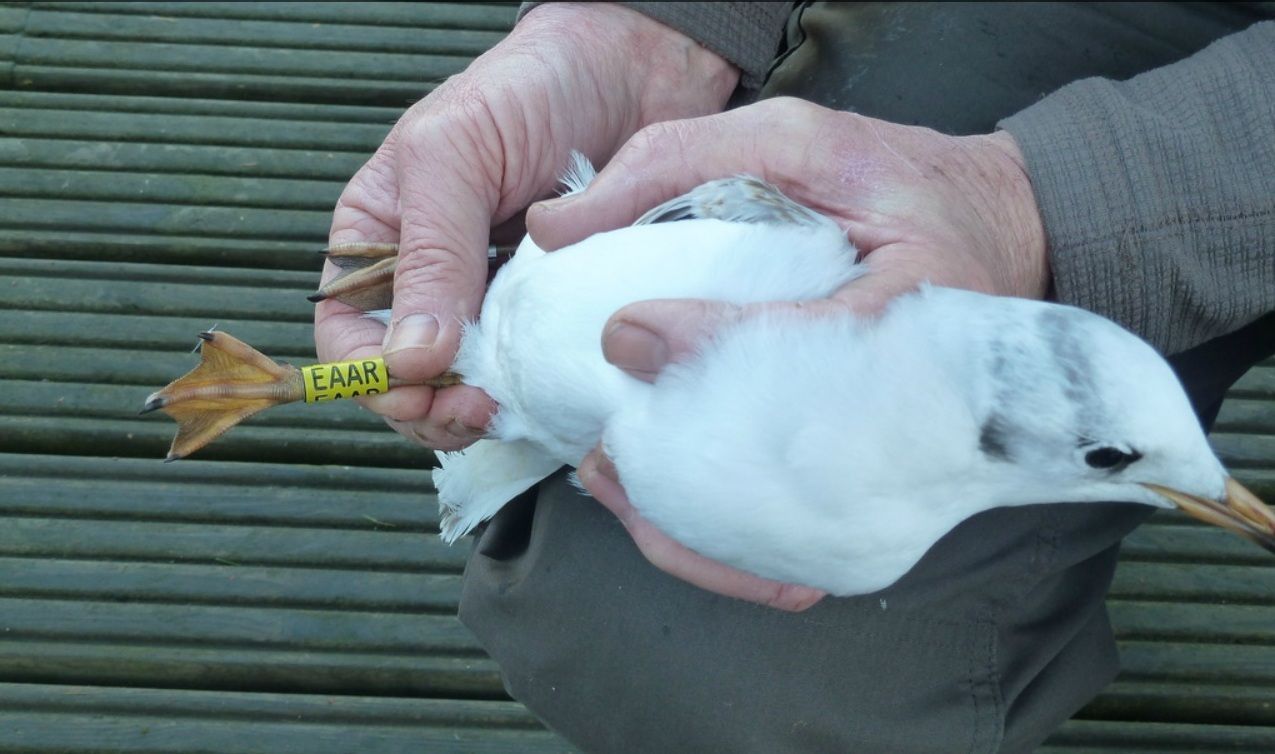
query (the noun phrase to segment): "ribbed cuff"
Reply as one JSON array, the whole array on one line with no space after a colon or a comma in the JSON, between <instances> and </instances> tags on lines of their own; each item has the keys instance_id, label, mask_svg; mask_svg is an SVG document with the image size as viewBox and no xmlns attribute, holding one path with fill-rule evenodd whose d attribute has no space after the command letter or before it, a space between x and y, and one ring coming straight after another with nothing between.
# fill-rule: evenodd
<instances>
[{"instance_id":1,"label":"ribbed cuff","mask_svg":"<svg viewBox=\"0 0 1275 754\"><path fill-rule=\"evenodd\" d=\"M784 37L785 25L793 6L792 2L621 2L617 4L633 9L684 34L739 68L742 72L740 87L751 94L759 90ZM520 8L518 18L522 18L529 10L543 3L525 2Z\"/></svg>"},{"instance_id":2,"label":"ribbed cuff","mask_svg":"<svg viewBox=\"0 0 1275 754\"><path fill-rule=\"evenodd\" d=\"M1025 158L1045 227L1057 298L1112 318L1170 354L1239 328L1275 307L1275 142L1271 138L1271 108L1275 106L1275 24L1265 22L1221 40L1190 58L1122 82L1088 78L1069 85L997 125L1013 134Z\"/></svg>"}]
</instances>

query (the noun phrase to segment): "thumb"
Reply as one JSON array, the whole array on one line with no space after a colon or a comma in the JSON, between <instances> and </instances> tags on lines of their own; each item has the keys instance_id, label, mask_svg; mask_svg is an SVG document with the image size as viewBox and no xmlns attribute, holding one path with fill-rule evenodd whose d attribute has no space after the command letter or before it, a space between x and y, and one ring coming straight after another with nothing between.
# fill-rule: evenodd
<instances>
[{"instance_id":1,"label":"thumb","mask_svg":"<svg viewBox=\"0 0 1275 754\"><path fill-rule=\"evenodd\" d=\"M718 329L738 319L742 311L740 307L724 302L693 299L671 299L638 302L622 308L611 317L604 329L602 346L604 357L611 363L637 379L651 383L667 364L692 358Z\"/></svg>"}]
</instances>

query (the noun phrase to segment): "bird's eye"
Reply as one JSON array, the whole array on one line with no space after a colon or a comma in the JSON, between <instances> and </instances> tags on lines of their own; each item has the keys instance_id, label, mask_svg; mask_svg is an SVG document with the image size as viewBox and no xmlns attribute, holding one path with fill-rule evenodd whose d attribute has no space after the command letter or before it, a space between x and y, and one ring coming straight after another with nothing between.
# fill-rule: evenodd
<instances>
[{"instance_id":1,"label":"bird's eye","mask_svg":"<svg viewBox=\"0 0 1275 754\"><path fill-rule=\"evenodd\" d=\"M1136 451L1127 451L1120 448L1109 446L1103 446L1087 452L1084 457L1085 461L1090 467L1098 469L1119 470L1143 457Z\"/></svg>"}]
</instances>

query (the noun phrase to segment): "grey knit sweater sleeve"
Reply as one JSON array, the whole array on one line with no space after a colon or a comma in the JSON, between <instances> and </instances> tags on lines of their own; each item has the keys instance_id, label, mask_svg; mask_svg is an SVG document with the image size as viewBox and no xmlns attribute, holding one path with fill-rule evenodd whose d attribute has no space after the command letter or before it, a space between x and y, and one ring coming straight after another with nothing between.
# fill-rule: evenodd
<instances>
[{"instance_id":1,"label":"grey knit sweater sleeve","mask_svg":"<svg viewBox=\"0 0 1275 754\"><path fill-rule=\"evenodd\" d=\"M1045 225L1058 298L1114 319L1170 354L1236 329L1275 308L1275 22L1264 22L1224 38L1189 58L1120 83L1092 78L1072 83L999 124L1016 138L1024 153Z\"/></svg>"},{"instance_id":2,"label":"grey knit sweater sleeve","mask_svg":"<svg viewBox=\"0 0 1275 754\"><path fill-rule=\"evenodd\" d=\"M621 2L617 4L631 8L684 34L741 69L740 88L755 93L760 87L783 38L786 21L794 5L790 2ZM521 5L519 20L531 9L543 3L528 2Z\"/></svg>"}]
</instances>

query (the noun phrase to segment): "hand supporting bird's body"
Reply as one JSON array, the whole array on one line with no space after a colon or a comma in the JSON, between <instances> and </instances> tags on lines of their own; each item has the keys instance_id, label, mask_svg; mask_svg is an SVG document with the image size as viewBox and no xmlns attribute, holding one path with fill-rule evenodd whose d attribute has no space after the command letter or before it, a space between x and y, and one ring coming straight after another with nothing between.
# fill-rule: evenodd
<instances>
[{"instance_id":1,"label":"hand supporting bird's body","mask_svg":"<svg viewBox=\"0 0 1275 754\"><path fill-rule=\"evenodd\" d=\"M485 390L500 405L484 439L465 451L443 454L436 473L444 538L452 542L562 465L577 466L600 440L609 453L635 510L665 534L700 554L757 576L846 596L874 591L897 581L944 533L980 510L1049 501L1088 502L1120 500L1183 510L1275 549L1275 515L1229 477L1211 452L1174 374L1150 346L1102 317L1070 307L928 286L901 297L874 318L834 312L753 316L723 330L690 361L672 367L652 384L633 378L604 360L599 344L599 331L615 309L646 298L701 298L743 304L820 299L863 273L854 250L835 223L787 199L777 189L754 178L712 181L651 211L631 227L598 235L549 254L527 239L491 283L479 320L466 326L454 371L465 383ZM362 262L319 295L341 295L386 277ZM593 170L579 157L567 183L575 191L587 184ZM387 310L368 314L385 322Z\"/></svg>"}]
</instances>

